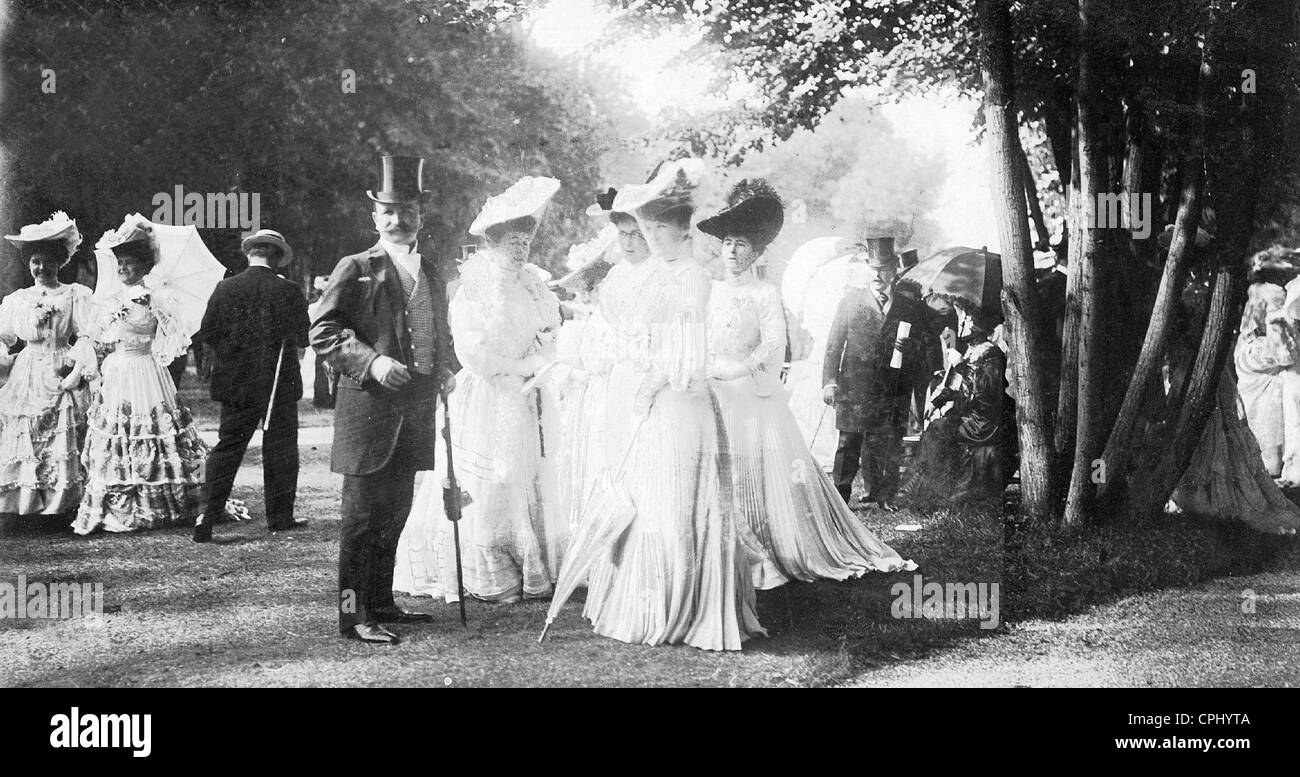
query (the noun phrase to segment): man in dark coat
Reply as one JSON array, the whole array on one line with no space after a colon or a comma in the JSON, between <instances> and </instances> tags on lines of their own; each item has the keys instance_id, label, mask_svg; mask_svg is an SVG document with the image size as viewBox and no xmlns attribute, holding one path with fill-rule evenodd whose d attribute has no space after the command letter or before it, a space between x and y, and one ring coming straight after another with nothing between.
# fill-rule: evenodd
<instances>
[{"instance_id":1,"label":"man in dark coat","mask_svg":"<svg viewBox=\"0 0 1300 777\"><path fill-rule=\"evenodd\" d=\"M920 299L919 289L896 283L897 263L892 237L865 238L867 281L866 288L850 288L838 306L828 339L823 368L824 401L835 408L837 430L841 431L832 476L840 494L847 504L861 461L871 498L884 510L895 511L892 501L899 486L902 445L913 390L925 383L941 357L931 332L931 311ZM901 324L911 331L899 341Z\"/></svg>"},{"instance_id":2,"label":"man in dark coat","mask_svg":"<svg viewBox=\"0 0 1300 777\"><path fill-rule=\"evenodd\" d=\"M212 358L210 394L222 406L218 443L209 456L206 468L206 507L201 522L195 525L193 539L197 542L211 541L213 519L223 514L245 451L260 421L267 417L262 446L266 518L271 531L290 529L306 524L293 518L299 468L297 403L303 393L298 362L299 349L307 347L309 324L305 298L297 285L277 275L274 267L286 263L293 254L280 232L262 230L243 240L242 247L250 266L240 274L219 282L205 310L200 335Z\"/></svg>"},{"instance_id":3,"label":"man in dark coat","mask_svg":"<svg viewBox=\"0 0 1300 777\"><path fill-rule=\"evenodd\" d=\"M431 616L399 610L392 596L396 546L412 504L416 471L433 470L435 454L435 413L440 387L449 388L457 366L448 327L446 289L432 255L419 253L416 238L422 222L422 205L431 194L422 189L423 158L384 156L384 183L379 192L366 192L374 204L372 216L380 241L364 252L344 257L333 270L311 328L311 342L317 353L340 376L335 412L331 470L344 475L339 563L339 630L343 636L377 644L396 644L398 637L380 624L428 621Z\"/></svg>"}]
</instances>

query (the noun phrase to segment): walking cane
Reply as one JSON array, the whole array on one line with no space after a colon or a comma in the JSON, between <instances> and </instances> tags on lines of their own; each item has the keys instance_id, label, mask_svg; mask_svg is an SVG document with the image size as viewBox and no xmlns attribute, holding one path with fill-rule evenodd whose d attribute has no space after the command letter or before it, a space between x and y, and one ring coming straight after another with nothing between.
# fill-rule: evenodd
<instances>
[{"instance_id":1,"label":"walking cane","mask_svg":"<svg viewBox=\"0 0 1300 777\"><path fill-rule=\"evenodd\" d=\"M447 459L447 478L443 487L444 510L447 517L453 524L453 538L455 546L456 578L460 619L463 626L467 627L463 578L459 524L461 517L461 495L454 469L451 434L449 425L450 411L446 389L440 387L439 392L443 405L444 413L443 435L445 443Z\"/></svg>"},{"instance_id":2,"label":"walking cane","mask_svg":"<svg viewBox=\"0 0 1300 777\"><path fill-rule=\"evenodd\" d=\"M272 385L266 411L259 424L259 431L264 433L269 422L269 417L273 408L278 387L284 355L287 343L287 340L282 342L279 351Z\"/></svg>"}]
</instances>

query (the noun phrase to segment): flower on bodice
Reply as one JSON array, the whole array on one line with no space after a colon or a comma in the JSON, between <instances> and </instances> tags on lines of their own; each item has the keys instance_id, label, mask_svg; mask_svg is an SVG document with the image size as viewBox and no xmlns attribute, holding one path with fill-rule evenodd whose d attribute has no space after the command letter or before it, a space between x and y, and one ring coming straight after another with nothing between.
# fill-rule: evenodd
<instances>
[{"instance_id":1,"label":"flower on bodice","mask_svg":"<svg viewBox=\"0 0 1300 777\"><path fill-rule=\"evenodd\" d=\"M138 305L147 308L151 300L151 296L147 293L143 293L138 296L129 298L126 302L113 316L114 320L125 322L130 315L134 306Z\"/></svg>"},{"instance_id":2,"label":"flower on bodice","mask_svg":"<svg viewBox=\"0 0 1300 777\"><path fill-rule=\"evenodd\" d=\"M34 324L36 329L43 328L51 323L56 312L56 305L43 294L34 304L33 308Z\"/></svg>"}]
</instances>

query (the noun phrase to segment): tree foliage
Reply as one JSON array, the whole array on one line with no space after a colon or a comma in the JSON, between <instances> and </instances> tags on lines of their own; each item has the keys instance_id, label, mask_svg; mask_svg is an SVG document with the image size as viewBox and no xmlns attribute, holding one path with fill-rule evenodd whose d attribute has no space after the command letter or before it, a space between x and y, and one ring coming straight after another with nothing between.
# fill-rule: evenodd
<instances>
[{"instance_id":1,"label":"tree foliage","mask_svg":"<svg viewBox=\"0 0 1300 777\"><path fill-rule=\"evenodd\" d=\"M539 262L559 265L563 248L590 228L576 219L599 183L599 160L610 142L609 127L592 85L523 39L515 19L523 5L484 2L410 3L397 0L248 0L223 3L120 1L110 3L20 2L4 53L9 95L1 133L19 162L11 186L20 220L36 220L58 207L74 215L91 240L133 210L150 215L153 194L172 191L261 193L261 224L285 232L303 260L299 273L326 273L342 254L363 248L373 233L364 192L376 185L382 153L421 155L427 159L426 184L436 193L425 226L448 261L469 238L464 231L485 199L524 175L553 175L565 184L536 241ZM237 265L235 234L204 233L226 263ZM56 73L56 92L42 92L43 72Z\"/></svg>"}]
</instances>

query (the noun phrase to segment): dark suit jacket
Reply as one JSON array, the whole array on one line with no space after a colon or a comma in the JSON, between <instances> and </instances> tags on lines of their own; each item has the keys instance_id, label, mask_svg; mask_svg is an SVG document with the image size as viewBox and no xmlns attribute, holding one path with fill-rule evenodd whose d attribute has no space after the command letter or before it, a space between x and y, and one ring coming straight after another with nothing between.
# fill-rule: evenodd
<instances>
[{"instance_id":1,"label":"dark suit jacket","mask_svg":"<svg viewBox=\"0 0 1300 777\"><path fill-rule=\"evenodd\" d=\"M251 266L239 274L221 281L209 300L198 337L209 349L214 360L210 390L212 399L223 403L265 406L268 402L282 343L286 344L276 395L276 404L297 401L303 394L297 349L308 346L308 316L305 298L298 286L265 267Z\"/></svg>"},{"instance_id":2,"label":"dark suit jacket","mask_svg":"<svg viewBox=\"0 0 1300 777\"><path fill-rule=\"evenodd\" d=\"M938 345L931 331L932 312L924 303L907 294L893 292L887 315L883 314L870 289L851 288L840 301L828 338L823 367L823 385L837 383L835 410L837 430L854 432L864 431L871 422L872 412L909 395L917 385L923 385L937 366ZM888 369L899 323L909 321L911 329L903 354L903 366L897 373Z\"/></svg>"},{"instance_id":3,"label":"dark suit jacket","mask_svg":"<svg viewBox=\"0 0 1300 777\"><path fill-rule=\"evenodd\" d=\"M415 381L397 392L383 387L369 376L370 364L382 354L410 367L412 362L410 333L406 318L406 303L396 269L378 242L367 251L342 258L334 269L311 327L310 338L316 353L340 375L334 418L335 429L331 465L334 472L350 475L374 474L388 464L404 425L428 433L409 437L415 449L403 451L404 462L421 471L433 468L437 440L434 434L437 384L458 370L447 320L446 289L429 249L422 251L422 268L430 284L435 320L435 352L434 380Z\"/></svg>"}]
</instances>

